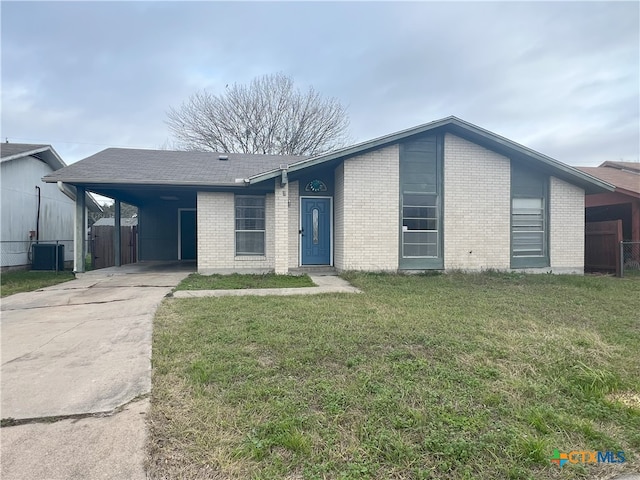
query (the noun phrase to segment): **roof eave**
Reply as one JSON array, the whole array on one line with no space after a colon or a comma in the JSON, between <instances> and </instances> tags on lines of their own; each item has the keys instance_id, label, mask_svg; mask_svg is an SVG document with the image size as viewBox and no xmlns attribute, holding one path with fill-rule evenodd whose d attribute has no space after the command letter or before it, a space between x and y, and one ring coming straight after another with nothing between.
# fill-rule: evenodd
<instances>
[{"instance_id":1,"label":"roof eave","mask_svg":"<svg viewBox=\"0 0 640 480\"><path fill-rule=\"evenodd\" d=\"M77 198L77 191L74 185L68 185L62 182L57 182L58 187L62 193L63 193L70 199L75 202ZM87 208L91 211L100 213L103 212L102 206L98 204L94 197L90 193L86 192L85 195L86 204Z\"/></svg>"},{"instance_id":2,"label":"roof eave","mask_svg":"<svg viewBox=\"0 0 640 480\"><path fill-rule=\"evenodd\" d=\"M597 188L593 189L585 188L585 194L595 194L599 193L612 192L616 190L616 186L599 178L573 167L569 167L574 170L574 176L584 178L584 181L591 185L595 186Z\"/></svg>"},{"instance_id":3,"label":"roof eave","mask_svg":"<svg viewBox=\"0 0 640 480\"><path fill-rule=\"evenodd\" d=\"M616 187L615 189L616 193L619 193L628 196L636 198L640 198L640 192L638 192L630 190L620 187Z\"/></svg>"},{"instance_id":4,"label":"roof eave","mask_svg":"<svg viewBox=\"0 0 640 480\"><path fill-rule=\"evenodd\" d=\"M102 185L116 185L131 186L142 185L152 187L165 187L169 186L182 187L201 187L205 188L226 187L245 187L249 185L248 180L244 178L242 182L224 183L181 182L136 181L115 181L112 179L107 180L103 179L94 179L88 180L85 178L58 178L46 176L41 179L46 183L55 183L60 182L75 186Z\"/></svg>"}]
</instances>

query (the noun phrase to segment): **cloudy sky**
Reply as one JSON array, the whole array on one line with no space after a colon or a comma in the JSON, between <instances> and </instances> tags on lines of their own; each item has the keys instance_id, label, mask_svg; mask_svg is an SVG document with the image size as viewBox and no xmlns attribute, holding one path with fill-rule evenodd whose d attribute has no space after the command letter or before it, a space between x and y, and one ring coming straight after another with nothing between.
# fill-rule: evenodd
<instances>
[{"instance_id":1,"label":"cloudy sky","mask_svg":"<svg viewBox=\"0 0 640 480\"><path fill-rule=\"evenodd\" d=\"M111 146L158 148L171 138L165 123L167 108L178 105L201 88L220 94L226 84L246 83L259 74L281 72L291 76L302 89L312 85L322 94L338 98L349 109L352 140L361 141L448 116L454 115L572 165L596 165L606 160L640 161L640 2L454 2L256 3L191 2L1 2L2 106L1 141L52 144L68 164Z\"/></svg>"}]
</instances>

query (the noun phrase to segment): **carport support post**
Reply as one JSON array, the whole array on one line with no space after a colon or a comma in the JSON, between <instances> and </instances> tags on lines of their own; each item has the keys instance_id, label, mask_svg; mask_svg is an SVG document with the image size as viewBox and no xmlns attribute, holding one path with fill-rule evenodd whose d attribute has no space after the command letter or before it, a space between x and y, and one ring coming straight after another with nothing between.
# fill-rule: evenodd
<instances>
[{"instance_id":1,"label":"carport support post","mask_svg":"<svg viewBox=\"0 0 640 480\"><path fill-rule=\"evenodd\" d=\"M120 267L121 265L121 201L115 198L114 211L114 252L115 266Z\"/></svg>"},{"instance_id":2,"label":"carport support post","mask_svg":"<svg viewBox=\"0 0 640 480\"><path fill-rule=\"evenodd\" d=\"M77 186L76 189L75 214L74 237L74 273L85 273L85 265L86 247L85 243L86 235L86 195L84 187Z\"/></svg>"}]
</instances>

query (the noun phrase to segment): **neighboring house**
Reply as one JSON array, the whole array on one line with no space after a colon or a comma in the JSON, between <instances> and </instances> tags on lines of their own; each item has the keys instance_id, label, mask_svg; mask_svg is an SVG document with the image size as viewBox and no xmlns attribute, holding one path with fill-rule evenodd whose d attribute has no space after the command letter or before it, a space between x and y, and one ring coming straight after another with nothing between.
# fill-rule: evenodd
<instances>
[{"instance_id":1,"label":"neighboring house","mask_svg":"<svg viewBox=\"0 0 640 480\"><path fill-rule=\"evenodd\" d=\"M4 143L0 145L1 169L1 266L3 270L11 268L24 268L30 264L30 250L33 243L40 242L48 243L57 241L65 245L65 256L68 261L73 259L73 248L75 209L75 188L70 185L42 183L42 177L67 166L51 146L27 144ZM100 211L100 207L89 197L86 203L92 210Z\"/></svg>"},{"instance_id":2,"label":"neighboring house","mask_svg":"<svg viewBox=\"0 0 640 480\"><path fill-rule=\"evenodd\" d=\"M140 150L110 148L44 177L45 182L62 182L136 205L139 209L139 260L196 260L199 273L265 271L288 272L299 267L333 266L338 270L392 271L513 269L536 272L583 273L584 263L584 195L614 191L612 186L560 162L455 117L450 117L314 157Z\"/></svg>"},{"instance_id":3,"label":"neighboring house","mask_svg":"<svg viewBox=\"0 0 640 480\"><path fill-rule=\"evenodd\" d=\"M622 220L624 240L633 241L640 241L640 163L607 161L596 167L576 167L580 170L615 186L615 192L610 192L587 195L585 203L587 221L596 221Z\"/></svg>"},{"instance_id":4,"label":"neighboring house","mask_svg":"<svg viewBox=\"0 0 640 480\"><path fill-rule=\"evenodd\" d=\"M585 203L586 211L586 220L589 224L593 223L597 227L612 228L611 221L620 220L622 231L609 241L598 240L593 245L594 250L588 253L588 258L595 264L607 264L613 261L617 269L619 261L618 240L640 242L640 163L607 161L596 167L576 167L580 170L615 186L615 192L599 193L587 195ZM623 262L640 262L640 245L636 245L632 248L627 248ZM596 228L596 234L605 232L598 232L599 228ZM606 257L610 261L603 261ZM610 222L604 224L598 222ZM622 238L618 239L619 234Z\"/></svg>"}]
</instances>

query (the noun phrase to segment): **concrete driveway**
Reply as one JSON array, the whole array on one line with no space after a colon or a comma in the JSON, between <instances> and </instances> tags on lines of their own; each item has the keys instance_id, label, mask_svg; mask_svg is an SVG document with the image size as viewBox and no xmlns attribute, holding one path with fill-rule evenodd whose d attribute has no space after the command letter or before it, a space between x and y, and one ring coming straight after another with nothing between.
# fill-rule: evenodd
<instances>
[{"instance_id":1,"label":"concrete driveway","mask_svg":"<svg viewBox=\"0 0 640 480\"><path fill-rule=\"evenodd\" d=\"M151 384L150 366L152 322L156 308L166 294L194 269L195 265L159 263L141 263L99 270L80 275L78 279L34 292L17 294L1 300L1 416L3 420L14 419L17 425L0 428L2 479L135 478L145 478L143 466L146 434L145 416Z\"/></svg>"}]
</instances>

